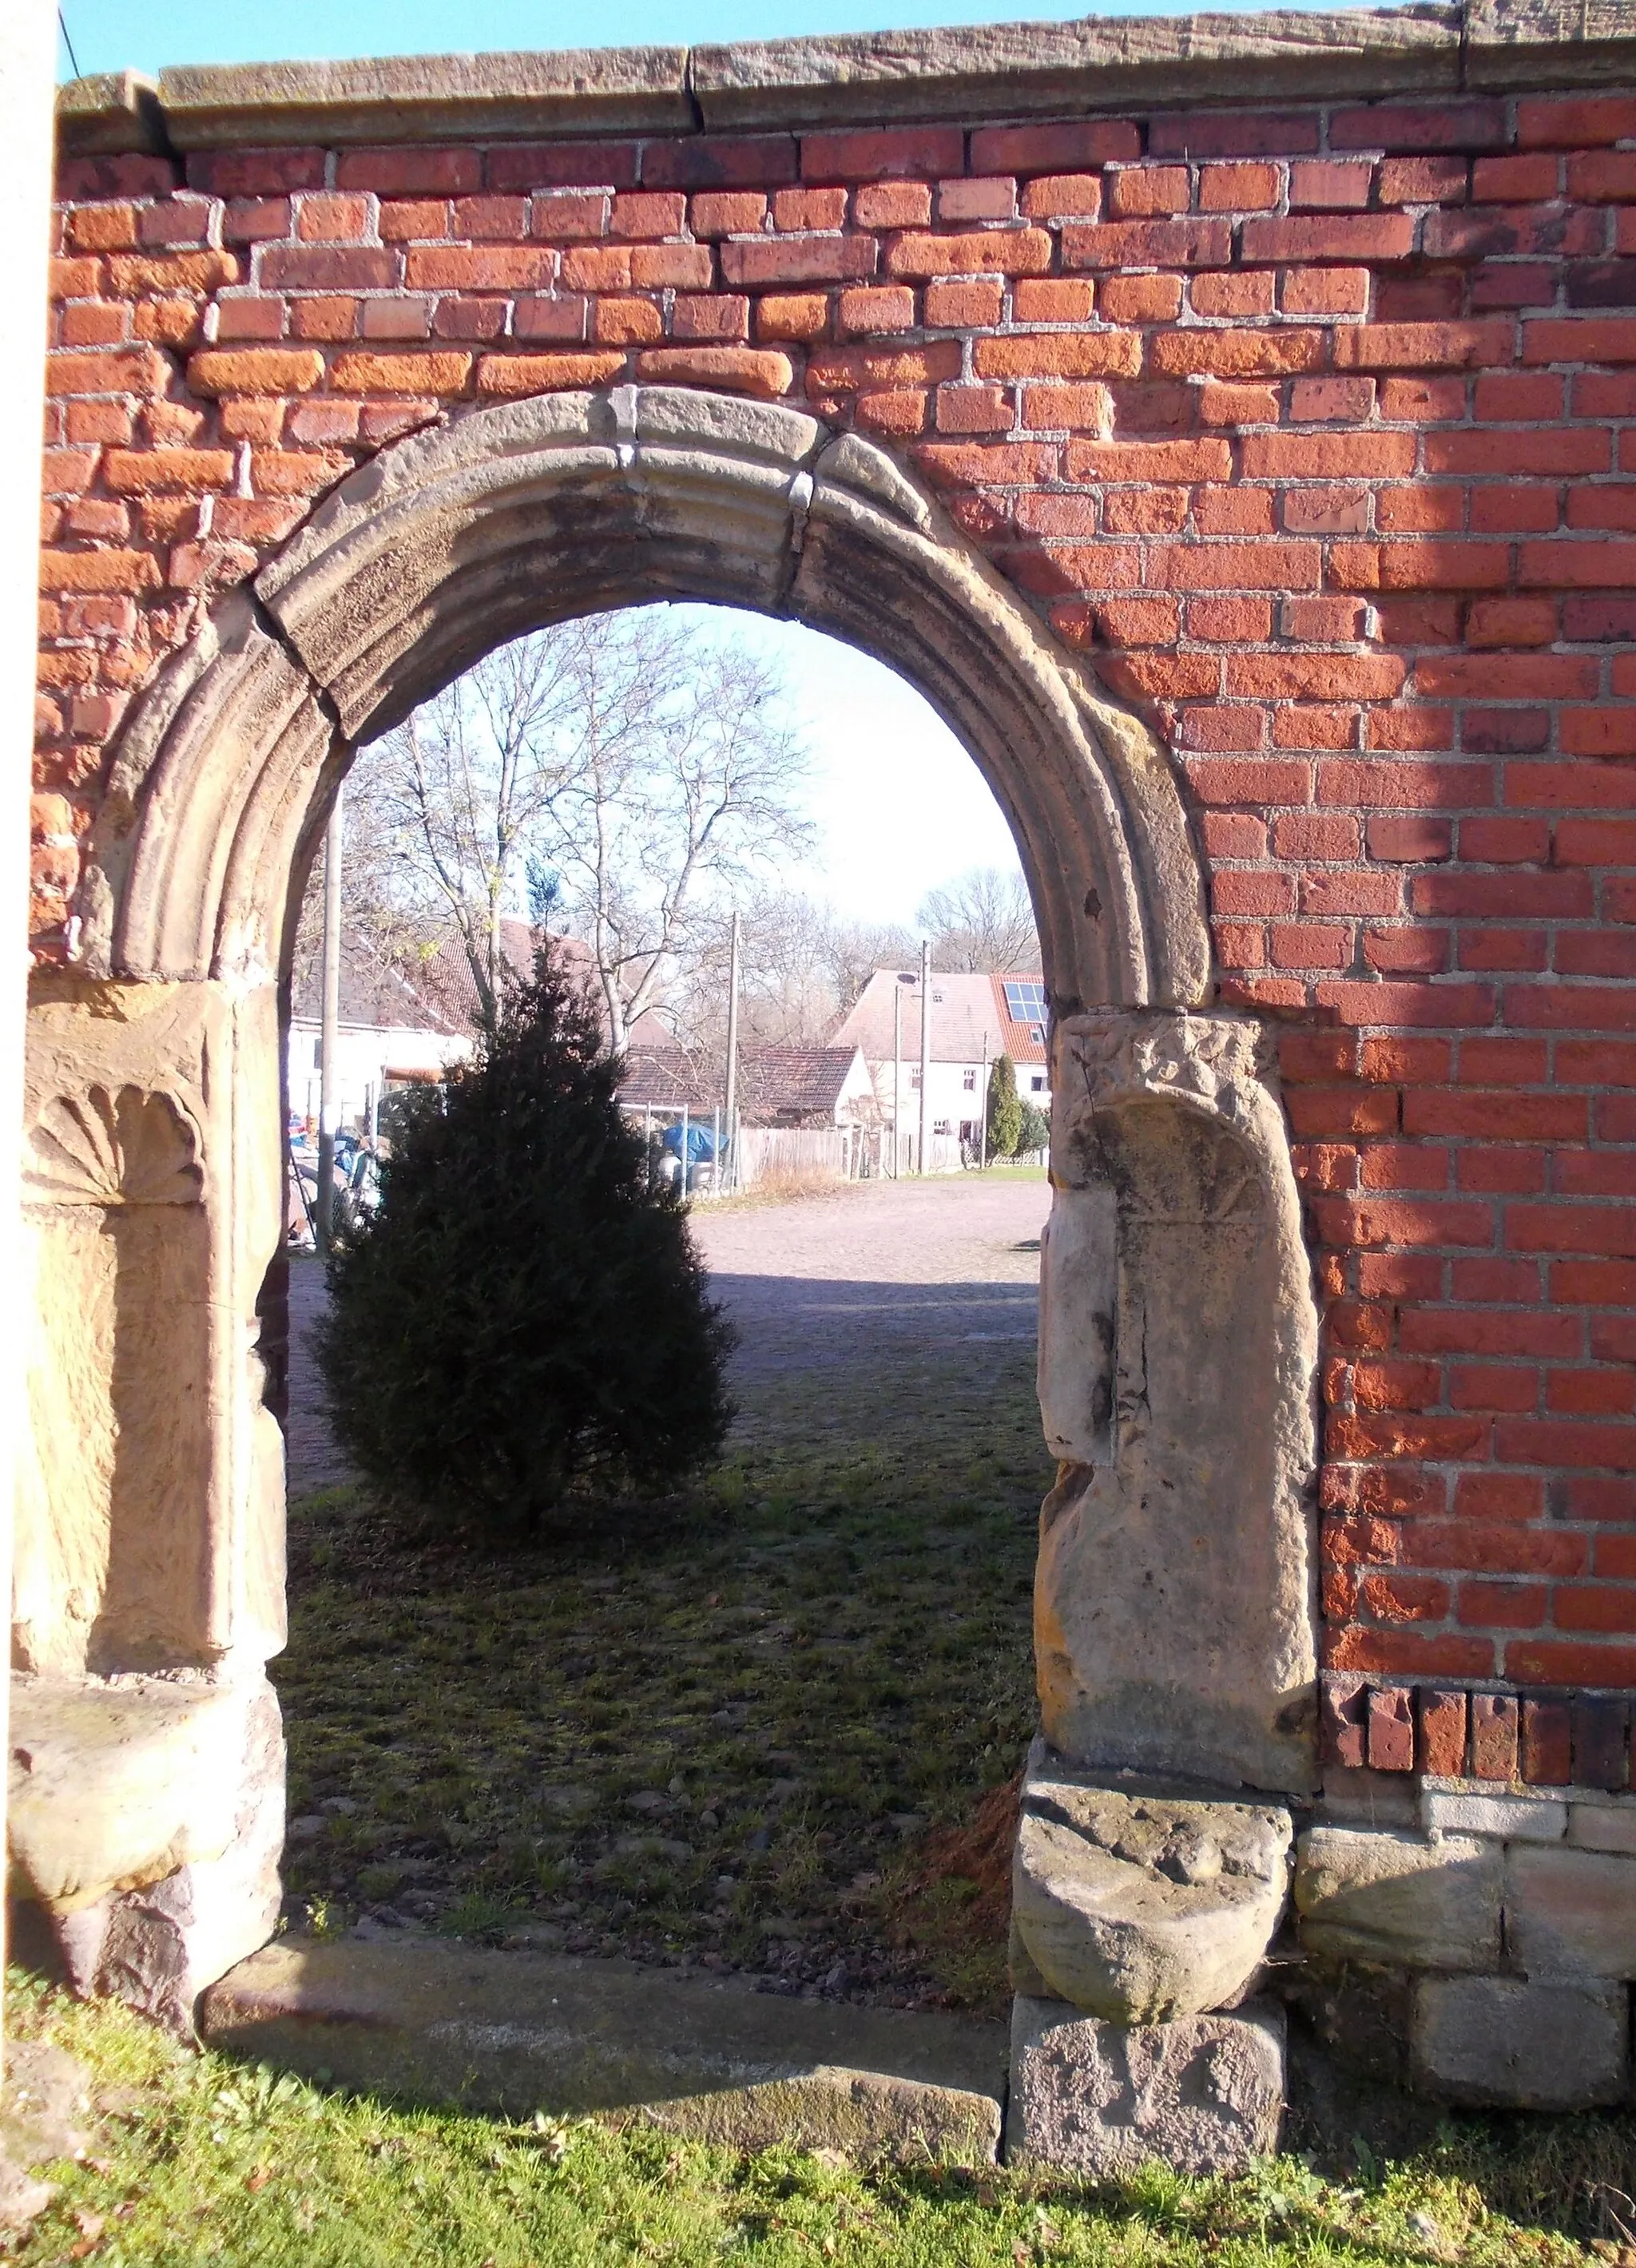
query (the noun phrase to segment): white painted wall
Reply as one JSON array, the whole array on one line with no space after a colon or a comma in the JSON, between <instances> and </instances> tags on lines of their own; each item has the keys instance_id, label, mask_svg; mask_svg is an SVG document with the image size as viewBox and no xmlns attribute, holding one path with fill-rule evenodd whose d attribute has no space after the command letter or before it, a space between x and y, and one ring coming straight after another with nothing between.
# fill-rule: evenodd
<instances>
[{"instance_id":1,"label":"white painted wall","mask_svg":"<svg viewBox=\"0 0 1636 2268\"><path fill-rule=\"evenodd\" d=\"M339 1028L337 1068L338 1123L342 1128L366 1126L372 1090L377 1096L387 1083L387 1074L435 1077L452 1063L468 1058L474 1045L469 1039L416 1027L386 1028L343 1024ZM288 1105L297 1119L310 1119L316 1125L319 1101L318 1049L321 1027L316 1020L294 1019L291 1024L287 1045Z\"/></svg>"}]
</instances>

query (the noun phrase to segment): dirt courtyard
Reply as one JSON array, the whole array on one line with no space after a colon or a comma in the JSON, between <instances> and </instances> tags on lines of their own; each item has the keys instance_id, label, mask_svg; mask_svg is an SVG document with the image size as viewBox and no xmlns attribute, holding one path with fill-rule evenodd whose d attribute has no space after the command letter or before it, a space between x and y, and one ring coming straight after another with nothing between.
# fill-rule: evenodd
<instances>
[{"instance_id":1,"label":"dirt courtyard","mask_svg":"<svg viewBox=\"0 0 1636 2268\"><path fill-rule=\"evenodd\" d=\"M716 1289L740 1328L733 1383L748 1392L800 1372L859 1368L880 1383L894 1366L918 1371L956 1349L1033 1342L1036 1330L1040 1233L1050 1204L1045 1180L959 1175L843 1185L834 1194L770 1204L731 1202L696 1207L692 1224ZM288 1435L289 1487L297 1497L349 1477L320 1410L317 1373L306 1337L324 1299L322 1270L314 1260L297 1257L291 1266L291 1414Z\"/></svg>"}]
</instances>

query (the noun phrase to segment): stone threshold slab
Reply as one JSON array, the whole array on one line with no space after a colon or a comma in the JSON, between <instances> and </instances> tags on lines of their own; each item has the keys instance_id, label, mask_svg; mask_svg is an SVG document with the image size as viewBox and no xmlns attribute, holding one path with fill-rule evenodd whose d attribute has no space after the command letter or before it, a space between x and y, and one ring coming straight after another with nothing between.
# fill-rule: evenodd
<instances>
[{"instance_id":1,"label":"stone threshold slab","mask_svg":"<svg viewBox=\"0 0 1636 2268\"><path fill-rule=\"evenodd\" d=\"M212 2047L364 2091L512 2116L593 2114L615 2124L648 2122L701 2139L756 2149L784 2140L865 2156L925 2156L966 2163L995 2160L1001 2130L1008 2043L1006 2025L946 2014L877 2010L758 1993L737 1978L679 1980L624 1962L497 1951L416 1940L401 1943L283 1940L247 1959L201 1997L200 2034Z\"/></svg>"}]
</instances>

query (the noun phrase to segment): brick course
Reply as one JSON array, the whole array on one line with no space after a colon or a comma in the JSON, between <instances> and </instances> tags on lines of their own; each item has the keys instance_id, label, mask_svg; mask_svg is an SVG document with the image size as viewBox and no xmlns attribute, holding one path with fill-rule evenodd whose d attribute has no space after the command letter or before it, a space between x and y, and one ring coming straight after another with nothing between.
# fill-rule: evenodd
<instances>
[{"instance_id":1,"label":"brick course","mask_svg":"<svg viewBox=\"0 0 1636 2268\"><path fill-rule=\"evenodd\" d=\"M637 378L749 392L882 437L936 488L970 540L1174 748L1209 875L1220 997L1273 1018L1324 1322L1322 1503L1326 1660L1374 1690L1353 1729L1390 1770L1468 1740L1467 1690L1636 1687L1636 95L1601 93L894 127L858 130L68 158L63 167L44 495L34 942L60 958L78 859L124 706L217 593L246 579L348 471L400 435L482 401ZM1486 1711L1484 1755L1510 1736L1548 1777L1582 1728Z\"/></svg>"}]
</instances>

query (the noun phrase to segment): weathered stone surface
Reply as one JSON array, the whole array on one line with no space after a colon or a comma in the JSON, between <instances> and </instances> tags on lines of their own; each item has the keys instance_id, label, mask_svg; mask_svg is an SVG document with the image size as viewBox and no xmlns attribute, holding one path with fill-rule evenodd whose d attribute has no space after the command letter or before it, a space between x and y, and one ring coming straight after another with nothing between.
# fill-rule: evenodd
<instances>
[{"instance_id":1,"label":"weathered stone surface","mask_svg":"<svg viewBox=\"0 0 1636 2268\"><path fill-rule=\"evenodd\" d=\"M1636 1804L1574 1802L1570 1805L1567 1840L1574 1847L1636 1855Z\"/></svg>"},{"instance_id":2,"label":"weathered stone surface","mask_svg":"<svg viewBox=\"0 0 1636 2268\"><path fill-rule=\"evenodd\" d=\"M1130 2027L1080 2014L1059 2002L1019 1997L1014 2005L1006 2136L1006 2158L1029 2160L1094 2176L1124 2175L1154 2159L1193 2176L1242 2171L1253 2158L1276 2150L1284 2101L1284 2017L1277 2007L1258 2005L1233 2013L1195 2015L1168 2023Z\"/></svg>"},{"instance_id":3,"label":"weathered stone surface","mask_svg":"<svg viewBox=\"0 0 1636 2268\"><path fill-rule=\"evenodd\" d=\"M1390 1831L1321 1827L1302 1833L1297 1843L1293 1894L1303 1948L1321 1957L1452 1970L1496 1968L1500 1955L1501 1852L1498 1845L1451 1837L1439 1839Z\"/></svg>"},{"instance_id":4,"label":"weathered stone surface","mask_svg":"<svg viewBox=\"0 0 1636 2268\"><path fill-rule=\"evenodd\" d=\"M1636 1978L1636 1856L1567 1847L1511 1846L1505 1856L1506 1945L1514 1960L1533 1978Z\"/></svg>"},{"instance_id":5,"label":"weathered stone surface","mask_svg":"<svg viewBox=\"0 0 1636 2268\"><path fill-rule=\"evenodd\" d=\"M1629 2019L1626 1993L1620 1988L1536 1982L1501 1977L1426 1977L1415 1987L1411 2041L1412 2081L1422 2091L1461 2106L1566 2110L1618 2101L1626 2084Z\"/></svg>"},{"instance_id":6,"label":"weathered stone surface","mask_svg":"<svg viewBox=\"0 0 1636 2268\"><path fill-rule=\"evenodd\" d=\"M45 1911L72 1985L83 1994L118 1997L185 2034L198 1992L266 1940L277 1921L284 1805L284 1756L276 1697L264 1680L235 1683L150 1678L77 1686L21 1677L13 1680L9 1834L13 1882Z\"/></svg>"},{"instance_id":7,"label":"weathered stone surface","mask_svg":"<svg viewBox=\"0 0 1636 2268\"><path fill-rule=\"evenodd\" d=\"M1220 1786L1306 1791L1316 1784L1310 1489L1315 1458L1311 1388L1316 1351L1315 1312L1288 1144L1261 1027L1240 1017L1103 1012L1064 1020L1055 1036L1053 1166L1065 1233L1049 1229L1043 1249L1042 1394L1049 1429L1074 1454L1043 1508L1035 1589L1035 1646L1044 1732L1055 1749L1081 1763L1175 1773ZM1059 1299L1080 1322L1077 1347L1058 1345L1049 1319ZM1084 1193L1110 1190L1118 1218L1110 1239Z\"/></svg>"},{"instance_id":8,"label":"weathered stone surface","mask_svg":"<svg viewBox=\"0 0 1636 2268\"><path fill-rule=\"evenodd\" d=\"M1125 2024L1153 2024L1231 2003L1249 1985L1279 1924L1286 1896L1291 1822L1281 1808L1199 1799L1159 1785L1116 1785L1062 1770L1036 1747L1025 1783L1013 1873L1013 1914L1021 1943L1054 1995L1080 2009Z\"/></svg>"},{"instance_id":9,"label":"weathered stone surface","mask_svg":"<svg viewBox=\"0 0 1636 2268\"><path fill-rule=\"evenodd\" d=\"M1562 1840L1566 1828L1566 1805L1561 1800L1533 1794L1488 1794L1459 1788L1422 1787L1420 1800L1421 1819L1427 1831L1451 1836L1480 1836L1509 1841L1556 1842Z\"/></svg>"},{"instance_id":10,"label":"weathered stone surface","mask_svg":"<svg viewBox=\"0 0 1636 2268\"><path fill-rule=\"evenodd\" d=\"M276 990L217 983L121 984L61 976L38 978L30 1007L26 1085L25 1331L30 1420L18 1467L13 1592L13 1662L52 1677L199 1669L232 1653L257 1665L284 1642L282 1436L262 1402L255 1300L282 1219Z\"/></svg>"},{"instance_id":11,"label":"weathered stone surface","mask_svg":"<svg viewBox=\"0 0 1636 2268\"><path fill-rule=\"evenodd\" d=\"M858 2009L756 1994L736 1981L681 1982L628 1964L424 1944L300 1944L284 1940L244 1962L204 1996L200 2027L209 2042L306 2073L324 2066L344 2083L525 2114L537 2107L660 2124L674 2131L752 2148L781 2139L856 2152L993 2158L998 2145L1005 2066L1004 2027L954 2017Z\"/></svg>"}]
</instances>

